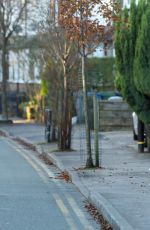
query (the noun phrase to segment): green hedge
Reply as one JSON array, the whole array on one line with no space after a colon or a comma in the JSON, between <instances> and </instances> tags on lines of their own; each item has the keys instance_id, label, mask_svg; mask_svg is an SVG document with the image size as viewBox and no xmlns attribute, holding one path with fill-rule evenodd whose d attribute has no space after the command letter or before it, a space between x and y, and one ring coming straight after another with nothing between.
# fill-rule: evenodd
<instances>
[{"instance_id":1,"label":"green hedge","mask_svg":"<svg viewBox=\"0 0 150 230\"><path fill-rule=\"evenodd\" d=\"M115 58L111 57L103 58L94 57L92 58L88 58L86 62L86 75L89 88L91 88L93 84L95 84L100 85L100 89L103 90L114 89L114 78Z\"/></svg>"}]
</instances>

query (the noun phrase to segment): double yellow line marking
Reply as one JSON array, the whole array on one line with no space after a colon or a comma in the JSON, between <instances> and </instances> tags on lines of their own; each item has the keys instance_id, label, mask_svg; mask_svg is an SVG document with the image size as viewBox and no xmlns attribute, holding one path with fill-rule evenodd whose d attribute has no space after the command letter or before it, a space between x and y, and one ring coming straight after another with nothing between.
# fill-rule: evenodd
<instances>
[{"instance_id":1,"label":"double yellow line marking","mask_svg":"<svg viewBox=\"0 0 150 230\"><path fill-rule=\"evenodd\" d=\"M55 178L55 176L51 170L42 162L35 156L30 154L29 154L27 150L23 149L23 147L17 144L13 141L9 139L9 140L6 138L3 139L23 157L32 167L39 175L44 182L45 183L48 185L49 183L49 181L46 175L48 175L48 177L53 178ZM86 218L83 212L78 206L76 202L73 198L74 197L70 196L66 191L65 193L65 197L72 209L84 227L83 229L86 230L94 230L94 229ZM66 205L64 203L60 196L56 193L53 193L53 196L55 200L57 205L62 213L68 225L70 230L78 230L78 229L73 219L70 214L70 212ZM60 180L52 179L55 184L60 187L62 187L61 183L58 181ZM45 172L46 174L45 176L44 174Z\"/></svg>"}]
</instances>

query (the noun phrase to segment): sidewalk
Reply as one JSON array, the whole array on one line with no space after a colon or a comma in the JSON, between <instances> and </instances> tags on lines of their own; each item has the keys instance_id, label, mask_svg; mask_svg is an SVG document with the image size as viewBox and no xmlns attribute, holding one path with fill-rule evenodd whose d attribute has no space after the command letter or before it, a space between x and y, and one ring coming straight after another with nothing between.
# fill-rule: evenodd
<instances>
[{"instance_id":1,"label":"sidewalk","mask_svg":"<svg viewBox=\"0 0 150 230\"><path fill-rule=\"evenodd\" d=\"M149 219L150 208L150 154L146 153L142 154L137 153L137 145L132 141L132 132L112 132L102 133L100 136L100 141L101 163L104 169L90 170L83 170L82 167L85 163L86 157L83 150L84 143L85 143L83 130L78 127L74 130L72 147L78 151L64 152L53 151L57 148L56 144L44 144L44 127L36 124L15 124L13 125L6 125L0 126L0 130L4 130L11 135L19 137L35 145L39 152L46 152L53 161L62 171L67 170L72 178L72 181L79 189L101 212L113 227L113 229L130 230L130 229L139 230L150 230L150 217Z\"/></svg>"}]
</instances>

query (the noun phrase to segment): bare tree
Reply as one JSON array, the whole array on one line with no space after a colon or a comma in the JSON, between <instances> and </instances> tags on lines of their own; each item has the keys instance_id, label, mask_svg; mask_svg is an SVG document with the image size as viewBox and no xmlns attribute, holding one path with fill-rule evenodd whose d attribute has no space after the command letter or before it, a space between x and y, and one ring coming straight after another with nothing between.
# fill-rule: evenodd
<instances>
[{"instance_id":1,"label":"bare tree","mask_svg":"<svg viewBox=\"0 0 150 230\"><path fill-rule=\"evenodd\" d=\"M4 119L8 119L7 102L7 81L9 77L9 47L11 43L15 32L19 32L21 28L20 26L24 19L26 8L30 1L26 0L23 1L19 0L0 0L0 45L2 60L1 67L2 65L2 118Z\"/></svg>"},{"instance_id":2,"label":"bare tree","mask_svg":"<svg viewBox=\"0 0 150 230\"><path fill-rule=\"evenodd\" d=\"M93 167L93 162L91 148L90 128L89 123L88 107L87 98L87 90L85 70L85 59L89 54L93 53L100 43L105 41L106 30L111 27L112 19L115 14L116 1L114 0L103 1L99 0L78 0L74 1L66 0L61 0L59 5L60 13L59 21L63 28L64 28L69 39L78 43L79 51L81 56L82 76L83 91L84 103L84 110L85 120L86 136L87 156L86 167ZM100 15L97 18L96 15Z\"/></svg>"},{"instance_id":3,"label":"bare tree","mask_svg":"<svg viewBox=\"0 0 150 230\"><path fill-rule=\"evenodd\" d=\"M75 67L79 59L79 56L76 48L73 41L71 39L67 39L67 37L65 31L61 25L59 25L59 20L58 5L57 1L53 1L53 5L51 1L51 7L53 7L50 12L51 12L50 18L49 16L46 22L48 23L41 26L45 29L44 30L43 33L46 34L47 39L46 39L44 52L47 59L53 59L53 63L57 63L57 66L61 66L61 78L63 78L59 81L62 83L61 92L61 99L62 103L61 103L59 111L60 115L59 114L60 119L58 123L59 127L59 147L61 150L70 149L71 147L71 129L72 107L72 95L73 89L72 85L74 77ZM53 86L55 90L55 83ZM76 81L77 79L77 73L76 75Z\"/></svg>"}]
</instances>

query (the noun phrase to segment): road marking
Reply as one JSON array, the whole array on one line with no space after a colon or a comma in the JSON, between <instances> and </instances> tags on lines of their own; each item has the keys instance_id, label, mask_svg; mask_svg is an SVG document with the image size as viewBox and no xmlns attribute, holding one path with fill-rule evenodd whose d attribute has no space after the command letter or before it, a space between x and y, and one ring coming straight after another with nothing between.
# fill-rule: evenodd
<instances>
[{"instance_id":1,"label":"road marking","mask_svg":"<svg viewBox=\"0 0 150 230\"><path fill-rule=\"evenodd\" d=\"M72 218L71 217L69 213L69 211L65 205L63 201L58 194L53 194L53 198L54 197L57 204L59 208L63 214L70 228L70 230L76 230L78 229L75 225Z\"/></svg>"},{"instance_id":2,"label":"road marking","mask_svg":"<svg viewBox=\"0 0 150 230\"><path fill-rule=\"evenodd\" d=\"M29 151L33 151L31 150L27 150L25 149L21 146L17 144L13 141L12 140L10 141L9 142L7 141L9 145L10 145L26 159L26 156L28 156L28 159L32 159L32 166L34 161L34 163L36 163L34 168L36 171L40 171L42 169L48 176L50 178L57 184L60 184L61 187L61 185L58 179L56 181L54 173L49 169L47 165L40 160L37 158L39 157L29 154ZM9 143L11 142L12 144ZM37 166L38 164L38 168Z\"/></svg>"},{"instance_id":3,"label":"road marking","mask_svg":"<svg viewBox=\"0 0 150 230\"><path fill-rule=\"evenodd\" d=\"M83 212L78 206L76 202L73 198L74 197L71 197L68 193L67 195L67 199L70 205L75 213L79 219L81 223L82 223L85 228L85 230L93 230L95 229L91 226L90 226L89 222L86 218Z\"/></svg>"},{"instance_id":4,"label":"road marking","mask_svg":"<svg viewBox=\"0 0 150 230\"><path fill-rule=\"evenodd\" d=\"M89 222L86 218L83 211L80 209L76 202L71 195L66 192L65 195L66 198L72 209L76 215L79 219L81 223L85 228L85 230L94 230L94 228L92 226L91 227ZM44 170L45 170L49 177L53 178L56 176L53 174L54 173L50 171L44 163L40 163L40 165L43 169ZM59 181L60 180L54 180L54 181L59 187L63 187L62 186ZM39 160L34 156L32 156L36 162L38 164L39 164ZM62 206L63 208L63 205Z\"/></svg>"},{"instance_id":5,"label":"road marking","mask_svg":"<svg viewBox=\"0 0 150 230\"><path fill-rule=\"evenodd\" d=\"M49 185L49 181L46 175L51 178L51 180L60 188L64 188L58 179L55 179L55 176L53 172L49 169L47 165L46 165L37 158L36 156L29 154L29 150L24 149L23 147L16 143L12 140L9 140L5 138L3 139L20 154L33 168L47 185ZM84 230L94 230L92 226L90 226L90 224L88 220L85 216L83 211L79 208L77 204L71 195L66 192L65 192L64 196L74 212L78 218L80 222L84 227ZM67 222L70 227L70 230L75 230L77 229L69 213L69 211L62 200L58 194L53 194L54 199L55 199L58 206L66 219Z\"/></svg>"},{"instance_id":6,"label":"road marking","mask_svg":"<svg viewBox=\"0 0 150 230\"><path fill-rule=\"evenodd\" d=\"M47 184L49 184L49 180L48 179L44 174L48 175L49 179L50 177L51 179L55 184L60 186L61 188L61 185L58 179L55 179L55 176L51 170L50 172L50 169L40 160L35 156L30 154L29 153L30 150L28 150L24 149L21 145L17 144L12 140L9 140L9 141L5 139L5 141L19 153L34 169L40 176L44 181Z\"/></svg>"},{"instance_id":7,"label":"road marking","mask_svg":"<svg viewBox=\"0 0 150 230\"><path fill-rule=\"evenodd\" d=\"M26 151L22 150L24 149L19 148L15 145L13 144L15 143L11 143L13 142L9 140L9 141L5 139L6 142L20 154L32 167L38 174L45 183L47 184L47 182L46 178L43 174L41 170L33 161L28 155L27 157Z\"/></svg>"},{"instance_id":8,"label":"road marking","mask_svg":"<svg viewBox=\"0 0 150 230\"><path fill-rule=\"evenodd\" d=\"M74 222L69 213L69 211L59 196L55 194L53 194L53 196L55 200L57 205L61 211L66 221L70 228L70 230L78 230L78 228L76 227ZM17 148L16 144L13 143L13 145L12 145L12 141L10 141L6 140L7 143L12 147L27 161L36 171L39 175L44 181L47 185L48 184L48 180L45 177L41 172L41 171L37 165L26 155L27 153L27 151L23 149L19 148ZM52 175L51 176L54 174L49 173L48 175ZM45 168L44 165L43 168ZM42 165L41 163L40 166ZM47 169L46 171L48 172ZM23 153L24 152L26 153Z\"/></svg>"}]
</instances>

